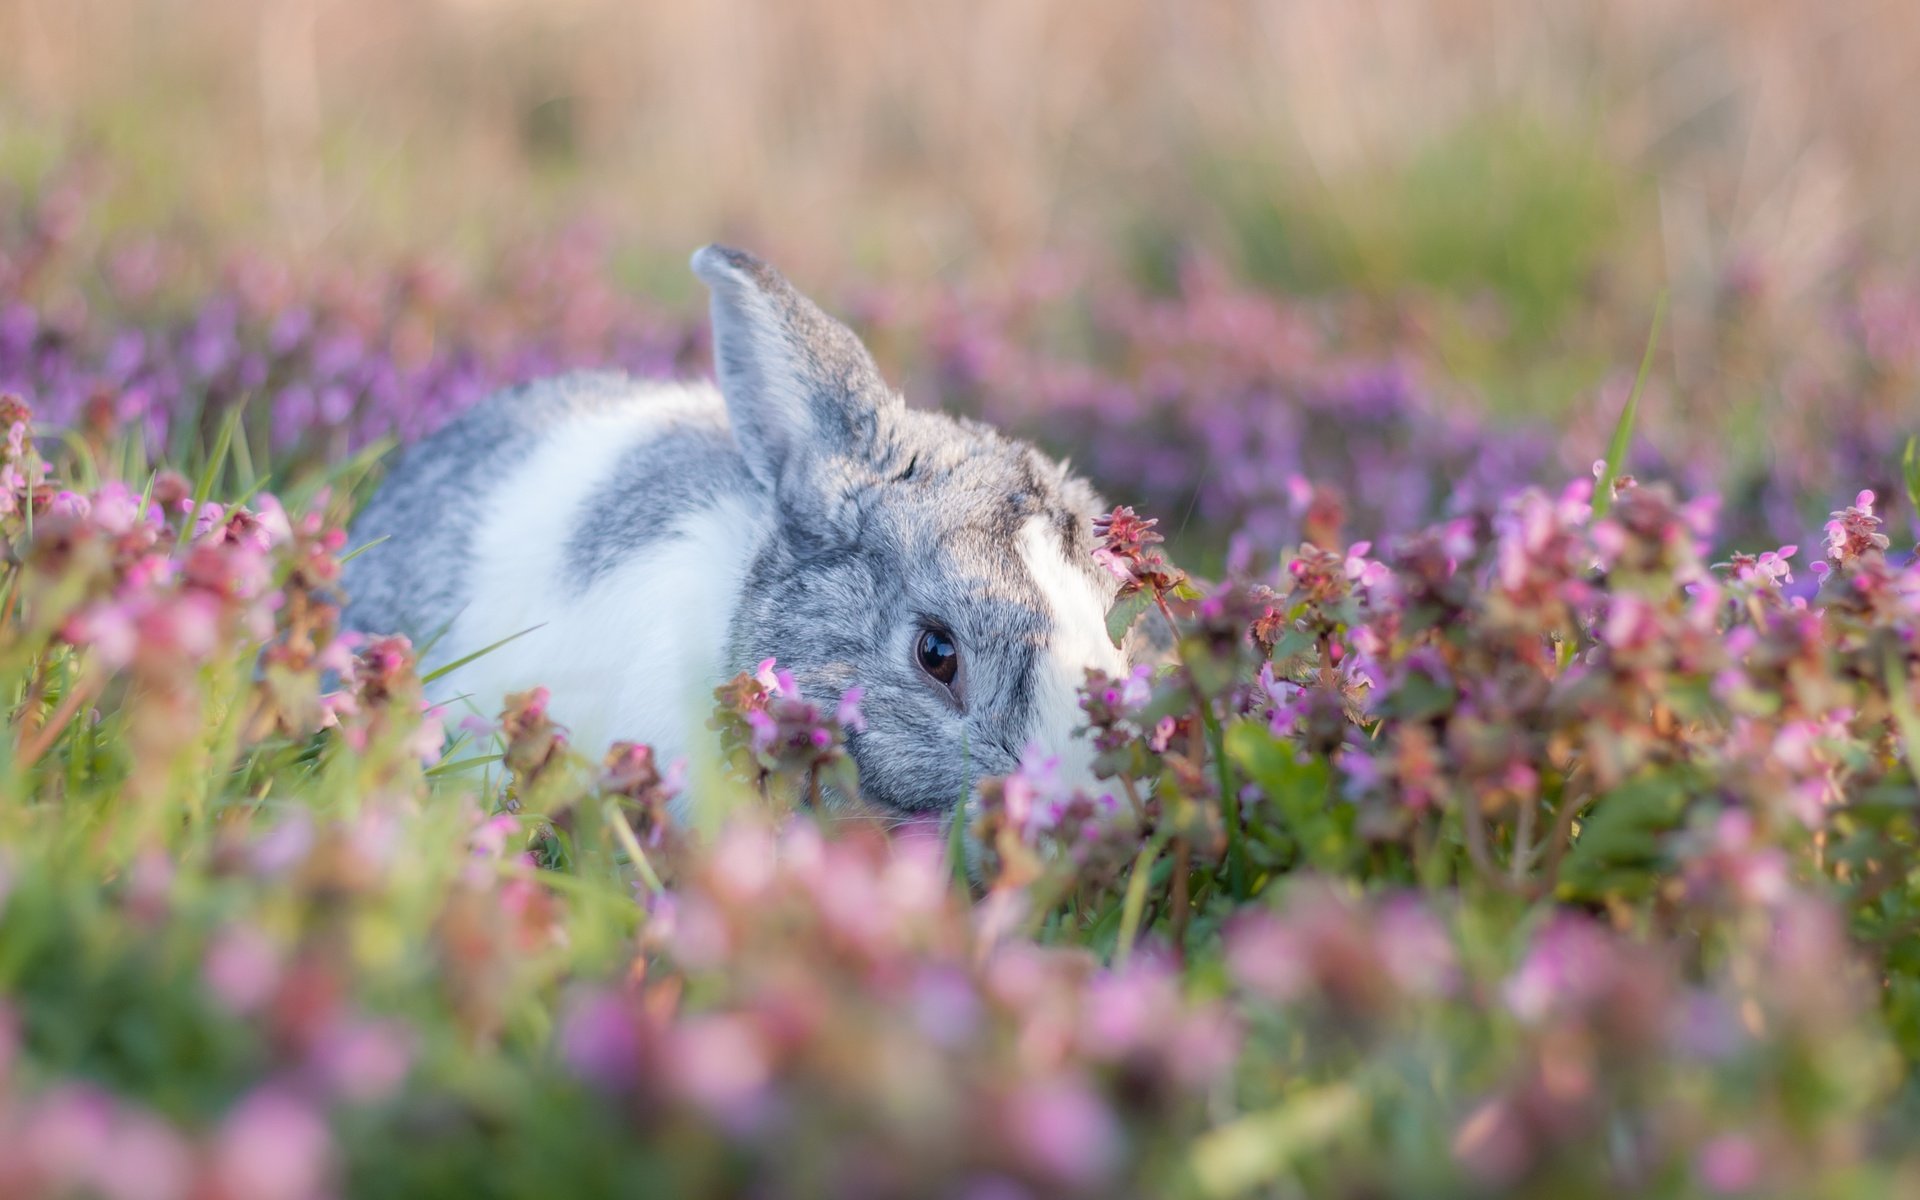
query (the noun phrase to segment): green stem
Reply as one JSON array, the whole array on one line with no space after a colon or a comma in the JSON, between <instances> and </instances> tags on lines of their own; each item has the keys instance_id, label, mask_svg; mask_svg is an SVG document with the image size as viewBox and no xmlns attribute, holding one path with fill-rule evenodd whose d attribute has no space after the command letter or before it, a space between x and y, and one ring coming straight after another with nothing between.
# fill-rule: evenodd
<instances>
[{"instance_id":1,"label":"green stem","mask_svg":"<svg viewBox=\"0 0 1920 1200\"><path fill-rule=\"evenodd\" d=\"M1153 865L1159 855L1164 839L1158 833L1141 848L1136 858L1129 878L1114 955L1115 968L1124 968L1130 957L1134 941L1138 933Z\"/></svg>"},{"instance_id":2,"label":"green stem","mask_svg":"<svg viewBox=\"0 0 1920 1200\"><path fill-rule=\"evenodd\" d=\"M664 893L664 885L652 866L630 825L621 811L616 800L609 798L604 803L604 812L615 836L627 853L641 879L652 894L657 895Z\"/></svg>"},{"instance_id":3,"label":"green stem","mask_svg":"<svg viewBox=\"0 0 1920 1200\"><path fill-rule=\"evenodd\" d=\"M1226 832L1229 887L1236 901L1245 901L1249 895L1249 874L1242 823L1243 816L1237 792L1232 787L1231 767L1224 749L1224 731L1221 723L1211 709L1202 709L1203 725L1215 766Z\"/></svg>"}]
</instances>

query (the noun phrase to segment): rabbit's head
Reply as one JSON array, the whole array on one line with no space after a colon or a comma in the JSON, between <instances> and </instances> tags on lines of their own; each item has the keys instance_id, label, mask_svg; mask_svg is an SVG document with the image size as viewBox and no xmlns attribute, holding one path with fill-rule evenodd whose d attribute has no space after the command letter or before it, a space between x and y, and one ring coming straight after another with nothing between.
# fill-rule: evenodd
<instances>
[{"instance_id":1,"label":"rabbit's head","mask_svg":"<svg viewBox=\"0 0 1920 1200\"><path fill-rule=\"evenodd\" d=\"M974 421L909 409L881 378L865 346L760 260L736 250L711 245L695 254L692 267L711 290L714 361L734 434L751 474L773 498L775 531L749 571L730 635L729 655L736 668L773 656L808 693L826 700L858 685L867 727L849 738L865 798L899 813L941 813L965 801L978 777L1010 772L1030 744L1060 759L1064 779L1088 785L1092 747L1074 731L1083 723L1077 693L1089 667L1120 674L1127 664L1106 633L1105 618L1117 585L1092 557L1091 519L1104 507L1092 488L1060 462Z\"/></svg>"}]
</instances>

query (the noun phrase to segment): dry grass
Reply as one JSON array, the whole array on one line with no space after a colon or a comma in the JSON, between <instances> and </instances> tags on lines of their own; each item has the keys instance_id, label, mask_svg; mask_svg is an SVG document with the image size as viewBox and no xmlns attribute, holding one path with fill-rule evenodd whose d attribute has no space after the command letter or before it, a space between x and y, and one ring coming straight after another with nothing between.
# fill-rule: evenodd
<instances>
[{"instance_id":1,"label":"dry grass","mask_svg":"<svg viewBox=\"0 0 1920 1200\"><path fill-rule=\"evenodd\" d=\"M131 220L191 218L310 252L370 241L478 250L527 225L586 211L642 250L670 256L719 233L777 245L804 272L858 265L904 275L1026 262L1042 250L1102 246L1141 234L1229 245L1217 182L1222 175L1337 203L1487 117L1518 112L1550 132L1596 146L1633 186L1643 233L1678 290L1707 285L1739 253L1766 257L1778 287L1809 287L1858 237L1906 251L1920 222L1920 161L1909 111L1920 63L1920 9L1901 0L1628 0L1511 5L1489 0L1232 0L1005 0L905 5L889 0L773 5L756 0L445 0L410 4L347 0L0 0L0 158L17 174L74 146L98 146L127 168L120 210Z\"/></svg>"}]
</instances>

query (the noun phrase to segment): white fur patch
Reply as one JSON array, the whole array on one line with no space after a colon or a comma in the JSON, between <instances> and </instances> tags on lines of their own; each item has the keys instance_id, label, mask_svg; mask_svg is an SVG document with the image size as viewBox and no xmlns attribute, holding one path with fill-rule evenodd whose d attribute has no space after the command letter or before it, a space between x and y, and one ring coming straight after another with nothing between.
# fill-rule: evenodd
<instances>
[{"instance_id":1,"label":"white fur patch","mask_svg":"<svg viewBox=\"0 0 1920 1200\"><path fill-rule=\"evenodd\" d=\"M1049 644L1037 667L1033 741L1059 758L1062 781L1097 794L1102 788L1090 773L1095 750L1087 737L1073 735L1085 720L1077 698L1089 667L1122 676L1127 670L1124 656L1105 633L1109 599L1087 572L1069 562L1058 533L1050 521L1035 516L1022 525L1016 544L1029 574L1051 611L1053 628Z\"/></svg>"},{"instance_id":2,"label":"white fur patch","mask_svg":"<svg viewBox=\"0 0 1920 1200\"><path fill-rule=\"evenodd\" d=\"M728 624L748 568L764 537L767 517L757 496L728 496L678 518L673 528L581 590L564 560L580 506L616 467L627 450L677 422L714 419L721 402L710 387L646 386L633 404L579 416L552 430L538 449L498 484L478 525L470 601L433 657L444 662L532 629L437 682L437 699L466 694L473 709L491 719L507 693L543 684L551 690L551 711L581 750L597 756L615 738L647 742L665 763L688 752L711 707L711 690L720 683Z\"/></svg>"}]
</instances>

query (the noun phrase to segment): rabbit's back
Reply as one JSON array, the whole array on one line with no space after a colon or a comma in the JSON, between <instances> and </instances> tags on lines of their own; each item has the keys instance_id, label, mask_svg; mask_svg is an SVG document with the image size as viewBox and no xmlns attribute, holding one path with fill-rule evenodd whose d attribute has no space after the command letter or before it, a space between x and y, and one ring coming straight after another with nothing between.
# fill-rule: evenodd
<instances>
[{"instance_id":1,"label":"rabbit's back","mask_svg":"<svg viewBox=\"0 0 1920 1200\"><path fill-rule=\"evenodd\" d=\"M497 393L403 455L352 528L356 546L380 540L347 566L349 626L367 632L400 632L434 644L426 666L454 661L506 638L516 639L447 677L447 687L487 713L504 692L539 684L602 696L601 712L626 737L658 733L659 715L633 711L685 690L662 675L691 671L699 685L720 668L703 661L724 644L726 615L759 539L767 504L738 453L721 400L711 387L638 381L613 373L585 372ZM639 676L652 685L651 698L637 687Z\"/></svg>"}]
</instances>

